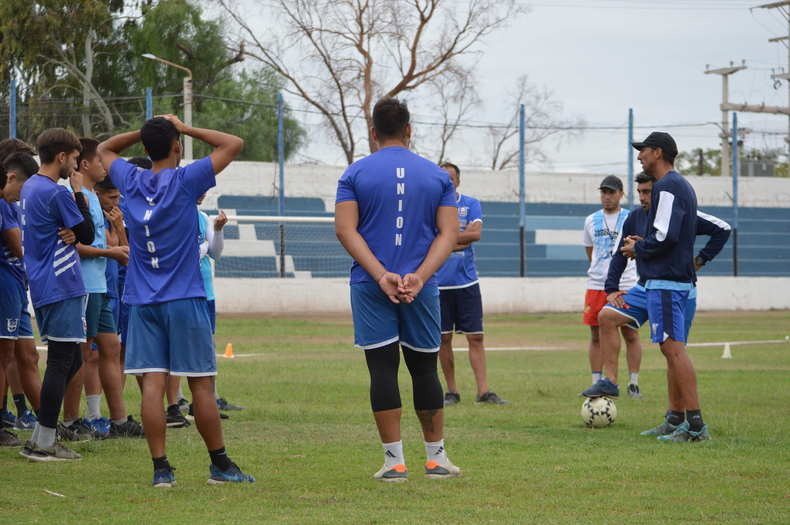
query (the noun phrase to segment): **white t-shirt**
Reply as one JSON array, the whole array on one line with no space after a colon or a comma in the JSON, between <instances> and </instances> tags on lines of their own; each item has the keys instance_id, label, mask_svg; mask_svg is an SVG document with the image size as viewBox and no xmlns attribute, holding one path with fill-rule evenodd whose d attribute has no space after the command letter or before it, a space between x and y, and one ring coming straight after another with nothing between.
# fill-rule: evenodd
<instances>
[{"instance_id":1,"label":"white t-shirt","mask_svg":"<svg viewBox=\"0 0 790 525\"><path fill-rule=\"evenodd\" d=\"M587 288L591 290L604 290L613 248L629 210L621 209L619 213L606 213L602 210L597 211L586 218L584 227L583 240L584 247L593 247L591 266L588 271L589 278ZM636 284L638 280L634 259L629 261L620 281L620 290L627 290Z\"/></svg>"}]
</instances>

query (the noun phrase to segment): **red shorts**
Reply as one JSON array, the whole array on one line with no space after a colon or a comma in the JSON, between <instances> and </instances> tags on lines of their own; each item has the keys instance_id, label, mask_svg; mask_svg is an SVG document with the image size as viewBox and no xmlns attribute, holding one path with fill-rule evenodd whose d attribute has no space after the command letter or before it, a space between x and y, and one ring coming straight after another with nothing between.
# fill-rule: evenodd
<instances>
[{"instance_id":1,"label":"red shorts","mask_svg":"<svg viewBox=\"0 0 790 525\"><path fill-rule=\"evenodd\" d=\"M587 289L585 297L585 304L583 318L583 324L591 326L598 326L598 315L607 302L607 293L603 290L591 290Z\"/></svg>"}]
</instances>

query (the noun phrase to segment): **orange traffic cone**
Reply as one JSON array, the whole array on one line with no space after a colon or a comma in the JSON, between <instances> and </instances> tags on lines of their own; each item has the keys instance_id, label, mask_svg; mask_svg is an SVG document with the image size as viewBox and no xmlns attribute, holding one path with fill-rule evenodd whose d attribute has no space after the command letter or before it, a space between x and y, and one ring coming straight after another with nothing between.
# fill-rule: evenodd
<instances>
[{"instance_id":1,"label":"orange traffic cone","mask_svg":"<svg viewBox=\"0 0 790 525\"><path fill-rule=\"evenodd\" d=\"M226 348L226 350L224 356L226 358L234 358L232 346L233 345L229 343Z\"/></svg>"}]
</instances>

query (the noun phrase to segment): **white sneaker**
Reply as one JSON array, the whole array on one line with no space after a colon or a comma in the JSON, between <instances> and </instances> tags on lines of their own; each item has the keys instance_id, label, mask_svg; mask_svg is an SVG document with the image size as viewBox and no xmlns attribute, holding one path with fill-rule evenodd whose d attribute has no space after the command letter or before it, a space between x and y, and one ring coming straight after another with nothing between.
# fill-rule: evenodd
<instances>
[{"instance_id":1,"label":"white sneaker","mask_svg":"<svg viewBox=\"0 0 790 525\"><path fill-rule=\"evenodd\" d=\"M374 479L384 482L397 483L407 481L408 477L406 466L402 464L399 464L388 470L385 464L378 472L373 475Z\"/></svg>"},{"instance_id":2,"label":"white sneaker","mask_svg":"<svg viewBox=\"0 0 790 525\"><path fill-rule=\"evenodd\" d=\"M435 461L427 461L425 468L425 477L429 479L442 479L456 477L460 477L462 474L461 469L453 464L448 458L446 463L442 465Z\"/></svg>"}]
</instances>

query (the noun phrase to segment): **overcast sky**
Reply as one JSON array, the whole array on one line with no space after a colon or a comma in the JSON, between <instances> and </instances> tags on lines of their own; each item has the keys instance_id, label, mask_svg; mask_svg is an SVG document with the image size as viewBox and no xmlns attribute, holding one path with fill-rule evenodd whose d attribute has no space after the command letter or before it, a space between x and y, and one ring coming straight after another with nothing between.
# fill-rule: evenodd
<instances>
[{"instance_id":1,"label":"overcast sky","mask_svg":"<svg viewBox=\"0 0 790 525\"><path fill-rule=\"evenodd\" d=\"M748 9L762 4L739 0L540 0L530 3L531 13L512 22L509 28L489 37L478 66L479 90L486 106L472 118L476 121L493 122L508 120L502 102L504 89L525 73L534 84L552 89L557 100L562 101L566 115L579 115L592 127L623 126L618 130L590 130L568 145L545 144L554 171L627 174L627 110L633 107L637 141L654 129L669 131L676 139L680 150L719 147L718 128L712 125L693 127L663 127L720 122L721 76L703 74L707 63L713 69L746 60L747 69L730 76L730 102L787 106L788 86L786 80L775 90L770 68L788 70L788 51L784 43L769 43L767 39L788 34L788 22L781 10ZM760 133L788 131L788 117L739 113L739 126L755 130L747 139L747 148L786 147L783 135ZM449 157L461 165L482 166L488 164L481 131L467 130L450 148ZM340 150L331 146L329 136L313 128L310 145L302 152L304 157L330 164L344 164ZM408 100L415 114L430 115L430 106L413 100L411 93ZM292 97L288 98L296 108L300 103Z\"/></svg>"}]
</instances>

